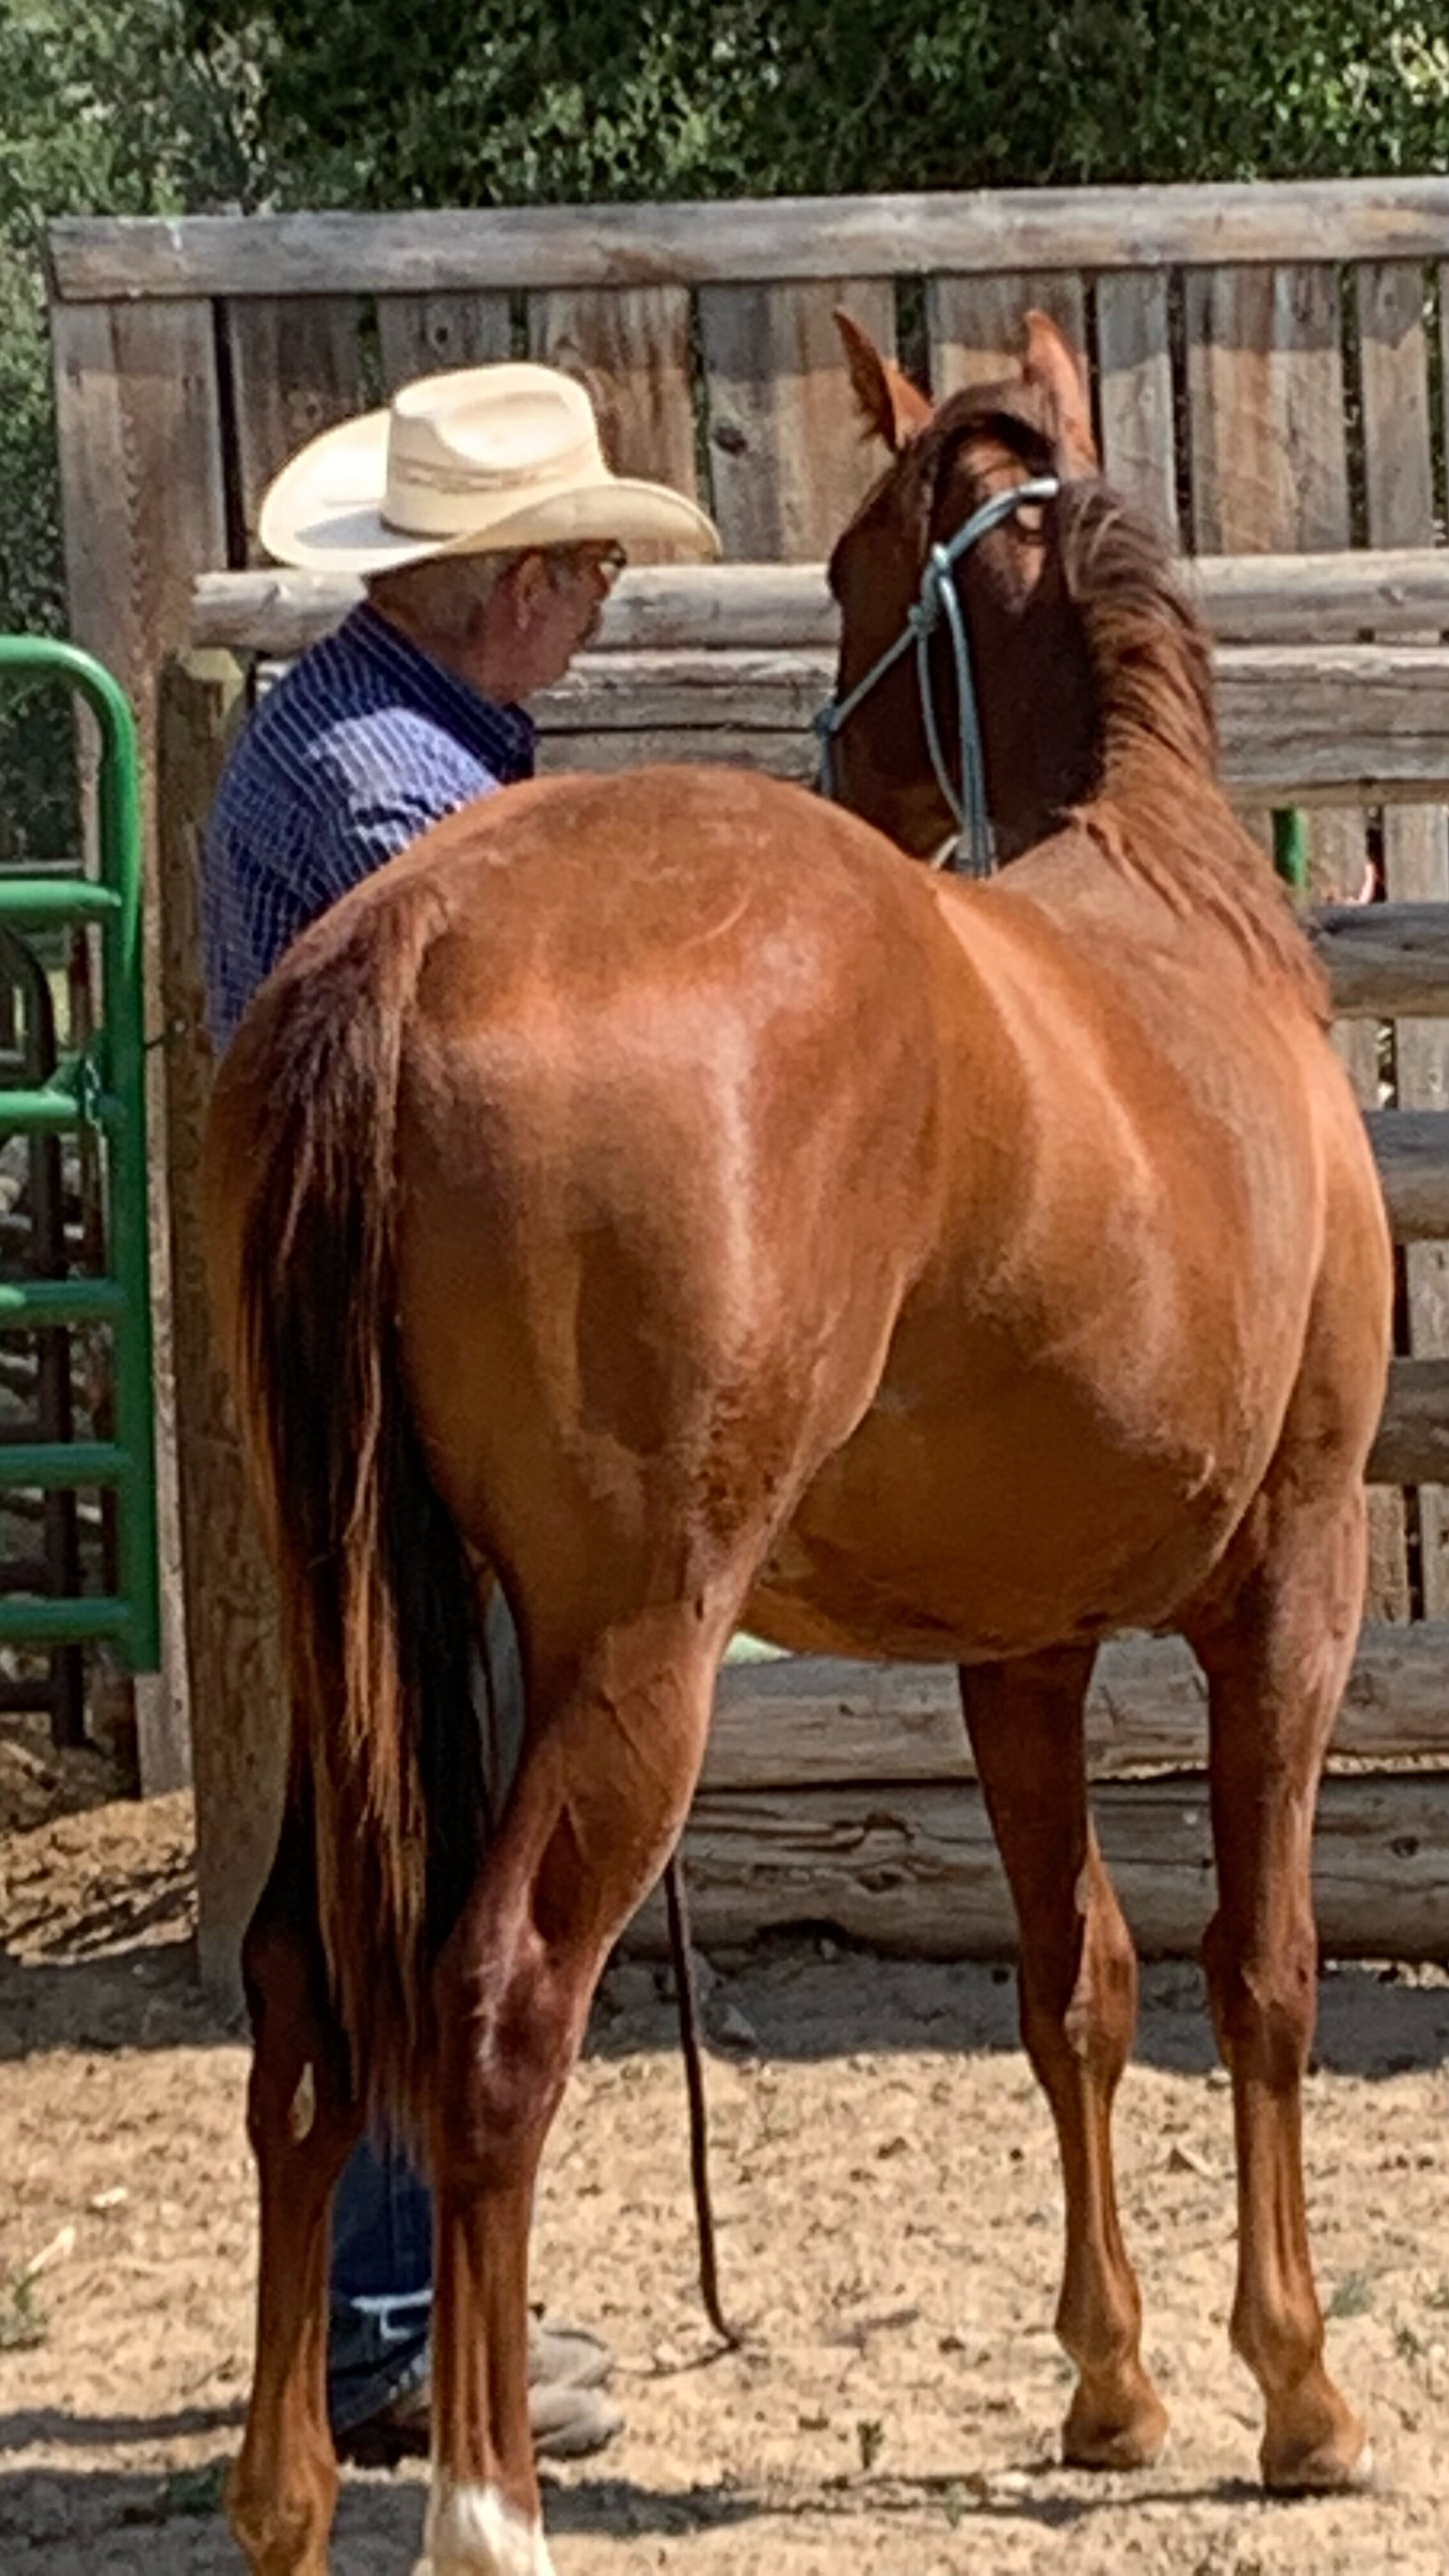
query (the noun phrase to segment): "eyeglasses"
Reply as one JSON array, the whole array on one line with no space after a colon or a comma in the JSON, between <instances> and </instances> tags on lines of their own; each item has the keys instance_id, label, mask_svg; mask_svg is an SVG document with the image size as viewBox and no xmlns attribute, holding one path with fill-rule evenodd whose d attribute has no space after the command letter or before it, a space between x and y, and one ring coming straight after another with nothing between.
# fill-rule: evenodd
<instances>
[{"instance_id":1,"label":"eyeglasses","mask_svg":"<svg viewBox=\"0 0 1449 2576\"><path fill-rule=\"evenodd\" d=\"M602 578L606 592L611 591L628 562L626 550L620 543L587 541L571 546L550 547L544 551L544 558L555 586L565 587L590 572Z\"/></svg>"}]
</instances>

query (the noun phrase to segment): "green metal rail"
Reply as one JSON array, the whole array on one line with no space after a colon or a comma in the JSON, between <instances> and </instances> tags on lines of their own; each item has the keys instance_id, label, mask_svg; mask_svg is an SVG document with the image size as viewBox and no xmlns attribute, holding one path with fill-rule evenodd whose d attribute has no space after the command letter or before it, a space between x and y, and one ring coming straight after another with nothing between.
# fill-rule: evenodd
<instances>
[{"instance_id":1,"label":"green metal rail","mask_svg":"<svg viewBox=\"0 0 1449 2576\"><path fill-rule=\"evenodd\" d=\"M157 1669L160 1652L147 1203L141 916L142 843L137 738L131 709L119 685L101 665L69 643L0 635L0 680L54 678L69 684L89 705L100 727L99 879L0 878L0 921L17 930L90 925L98 927L102 958L102 1025L84 1053L67 1057L42 1088L0 1091L0 1133L65 1133L89 1127L104 1135L108 1277L0 1282L0 1331L103 1323L114 1330L115 1438L105 1441L7 1443L0 1446L0 1484L15 1490L107 1485L117 1496L119 1594L106 1596L0 1599L0 1643L31 1646L102 1639L118 1647L133 1671Z\"/></svg>"},{"instance_id":2,"label":"green metal rail","mask_svg":"<svg viewBox=\"0 0 1449 2576\"><path fill-rule=\"evenodd\" d=\"M1300 809L1279 809L1273 813L1274 865L1280 877L1300 901L1306 900L1308 892L1308 843L1305 817Z\"/></svg>"}]
</instances>

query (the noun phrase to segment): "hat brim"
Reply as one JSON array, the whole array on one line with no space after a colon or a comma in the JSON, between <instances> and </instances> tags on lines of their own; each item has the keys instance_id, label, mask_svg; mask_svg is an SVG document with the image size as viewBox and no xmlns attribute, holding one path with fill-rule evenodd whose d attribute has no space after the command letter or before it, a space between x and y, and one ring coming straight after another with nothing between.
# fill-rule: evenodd
<instances>
[{"instance_id":1,"label":"hat brim","mask_svg":"<svg viewBox=\"0 0 1449 2576\"><path fill-rule=\"evenodd\" d=\"M584 479L536 488L525 497L480 493L477 525L445 537L404 534L382 516L389 414L382 410L345 423L311 441L269 486L258 518L260 544L277 560L301 569L358 574L383 571L450 554L505 552L591 542L664 545L694 560L715 560L722 550L718 532L705 512L682 493L654 483L601 471Z\"/></svg>"}]
</instances>

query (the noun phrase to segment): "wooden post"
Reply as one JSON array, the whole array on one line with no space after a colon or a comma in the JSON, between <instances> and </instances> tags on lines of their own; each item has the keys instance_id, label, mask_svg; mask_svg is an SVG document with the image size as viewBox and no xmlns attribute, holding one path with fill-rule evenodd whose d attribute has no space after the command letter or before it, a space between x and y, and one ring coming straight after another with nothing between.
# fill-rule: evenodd
<instances>
[{"instance_id":1,"label":"wooden post","mask_svg":"<svg viewBox=\"0 0 1449 2576\"><path fill-rule=\"evenodd\" d=\"M239 1942L272 1856L285 1769L285 1704L273 1579L253 1522L225 1380L213 1346L206 1292L199 1184L202 1134L212 1075L212 1055L203 1020L197 855L241 692L239 668L228 656L167 660L159 688L157 745L167 1150L177 1430L188 1673L196 1802L200 1972L206 1985L230 2003L239 1997Z\"/></svg>"},{"instance_id":2,"label":"wooden post","mask_svg":"<svg viewBox=\"0 0 1449 2576\"><path fill-rule=\"evenodd\" d=\"M127 692L137 717L142 751L146 861L144 959L148 1023L159 1017L158 912L155 855L154 689L159 653L186 636L191 578L226 559L219 391L210 305L183 298L164 308L105 302L57 302L51 316L71 634L105 664ZM173 1789L190 1777L182 1591L175 1578L180 1552L172 1390L167 1218L159 1187L152 1187L150 1211L159 1538L162 1569L163 1677L141 1677L136 1692L140 1781L145 1794ZM152 1170L160 1170L166 1103L152 1053L147 1103Z\"/></svg>"},{"instance_id":3,"label":"wooden post","mask_svg":"<svg viewBox=\"0 0 1449 2576\"><path fill-rule=\"evenodd\" d=\"M1425 270L1420 262L1363 266L1355 272L1358 311L1367 525L1370 546L1432 543L1436 520ZM1443 809L1384 812L1383 867L1389 900L1443 900L1449 893L1449 829ZM1417 1019L1393 1026L1395 1095L1401 1109L1443 1112L1449 1101L1449 1022ZM1406 1252L1407 1347L1415 1354L1440 1355L1449 1350L1449 1244L1419 1242ZM1421 1607L1425 1618L1439 1619L1449 1607L1449 1493L1440 1485L1417 1488Z\"/></svg>"}]
</instances>

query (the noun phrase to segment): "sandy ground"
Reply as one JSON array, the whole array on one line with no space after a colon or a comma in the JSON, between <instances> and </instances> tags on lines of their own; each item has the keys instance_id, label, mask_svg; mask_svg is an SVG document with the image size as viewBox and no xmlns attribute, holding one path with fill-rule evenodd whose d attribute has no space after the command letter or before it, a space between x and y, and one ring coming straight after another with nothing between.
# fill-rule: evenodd
<instances>
[{"instance_id":1,"label":"sandy ground","mask_svg":"<svg viewBox=\"0 0 1449 2576\"><path fill-rule=\"evenodd\" d=\"M546 2503L559 2576L838 2576L1008 2576L1069 2565L1078 2576L1321 2576L1449 2569L1449 1986L1438 1972L1329 1973L1306 2115L1313 2220L1336 2369L1372 2420L1381 2485L1366 2498L1267 2506L1255 2493L1256 2393L1226 2348L1233 2228L1228 2096L1212 2062L1195 1971L1149 1971L1138 2059L1124 2088L1118 2132L1125 2218L1147 2299L1149 2358L1175 2416L1172 2449L1156 2472L1095 2481L1053 2465L1068 2377L1051 2334L1061 2206L1048 2120L1015 2045L1013 1993L1000 1971L884 1963L803 1940L727 1961L712 1994L711 2092L725 2296L749 2334L742 2353L720 2355L697 2305L680 2071L653 1970L629 1963L612 1970L548 2159L535 2251L538 2287L615 2340L627 2430L604 2458L549 2480ZM216 2505L220 2468L235 2448L248 2368L254 2221L240 2113L246 2053L192 1984L187 1802L106 1803L102 1763L51 1760L12 1726L0 1754L0 2569L24 2576L216 2576L238 2565ZM421 2473L349 2475L333 2559L340 2576L407 2569L422 2521Z\"/></svg>"}]
</instances>

